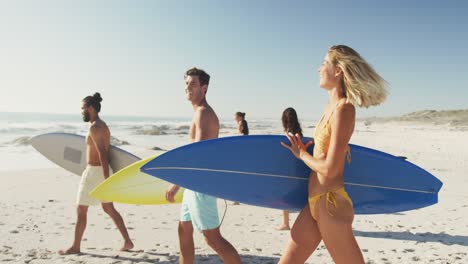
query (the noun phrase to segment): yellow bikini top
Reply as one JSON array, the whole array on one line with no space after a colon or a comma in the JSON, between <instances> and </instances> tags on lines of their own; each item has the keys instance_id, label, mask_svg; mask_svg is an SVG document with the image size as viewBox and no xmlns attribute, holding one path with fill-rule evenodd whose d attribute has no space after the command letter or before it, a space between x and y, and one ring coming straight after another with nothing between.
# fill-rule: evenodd
<instances>
[{"instance_id":1,"label":"yellow bikini top","mask_svg":"<svg viewBox=\"0 0 468 264\"><path fill-rule=\"evenodd\" d=\"M314 130L314 150L317 150L326 155L327 155L329 147L332 132L330 123L330 119L331 119L336 109L343 101L341 101L336 104L330 115L324 124L322 126L322 122L325 115L325 112L322 116L320 120L317 124ZM351 158L350 147L348 146L346 150L348 163L352 162L351 161Z\"/></svg>"}]
</instances>

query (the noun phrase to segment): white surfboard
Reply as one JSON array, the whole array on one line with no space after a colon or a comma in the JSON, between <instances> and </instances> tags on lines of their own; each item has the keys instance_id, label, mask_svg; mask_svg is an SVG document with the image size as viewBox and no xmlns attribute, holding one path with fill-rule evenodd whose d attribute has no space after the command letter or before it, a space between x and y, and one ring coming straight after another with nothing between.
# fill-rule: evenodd
<instances>
[{"instance_id":1,"label":"white surfboard","mask_svg":"<svg viewBox=\"0 0 468 264\"><path fill-rule=\"evenodd\" d=\"M87 165L86 156L86 149L87 147L85 137L79 135L67 133L47 133L32 138L31 143L33 147L48 159L63 168L77 175L81 176ZM111 146L110 151L110 165L114 173L141 159L140 158L126 151L114 146Z\"/></svg>"}]
</instances>

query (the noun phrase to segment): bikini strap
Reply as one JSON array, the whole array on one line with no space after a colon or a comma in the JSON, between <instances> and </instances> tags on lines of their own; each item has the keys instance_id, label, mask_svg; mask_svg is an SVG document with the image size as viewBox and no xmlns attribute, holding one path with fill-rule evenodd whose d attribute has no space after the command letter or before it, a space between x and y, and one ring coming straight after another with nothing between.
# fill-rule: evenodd
<instances>
[{"instance_id":1,"label":"bikini strap","mask_svg":"<svg viewBox=\"0 0 468 264\"><path fill-rule=\"evenodd\" d=\"M337 103L333 109L325 124L327 124L331 119L332 118L335 111L341 104L341 103L347 101L345 100L341 100L338 102Z\"/></svg>"}]
</instances>

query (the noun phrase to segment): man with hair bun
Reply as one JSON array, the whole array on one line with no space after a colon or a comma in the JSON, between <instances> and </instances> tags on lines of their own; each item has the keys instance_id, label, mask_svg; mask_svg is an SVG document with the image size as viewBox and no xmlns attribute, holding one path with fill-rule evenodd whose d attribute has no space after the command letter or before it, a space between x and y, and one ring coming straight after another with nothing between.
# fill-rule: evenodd
<instances>
[{"instance_id":1,"label":"man with hair bun","mask_svg":"<svg viewBox=\"0 0 468 264\"><path fill-rule=\"evenodd\" d=\"M102 208L113 220L125 240L121 250L126 252L134 247L134 246L129 236L123 220L120 214L114 207L112 202L102 201L90 197L89 193L98 185L112 174L112 170L109 165L110 131L106 124L99 116L102 99L100 93L95 93L94 95L85 97L82 101L82 111L83 121L90 123L89 133L86 137L87 151L86 149L87 166L82 175L77 197L77 221L75 227L75 232L74 241L71 247L65 250L59 250L59 255L76 254L80 253L81 242L87 223L87 212L89 206L101 204Z\"/></svg>"}]
</instances>

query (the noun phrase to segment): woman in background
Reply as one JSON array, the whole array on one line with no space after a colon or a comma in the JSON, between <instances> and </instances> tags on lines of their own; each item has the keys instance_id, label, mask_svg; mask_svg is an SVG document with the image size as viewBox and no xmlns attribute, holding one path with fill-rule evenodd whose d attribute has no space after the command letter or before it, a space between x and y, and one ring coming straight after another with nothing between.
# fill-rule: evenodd
<instances>
[{"instance_id":1,"label":"woman in background","mask_svg":"<svg viewBox=\"0 0 468 264\"><path fill-rule=\"evenodd\" d=\"M291 133L295 135L298 134L302 137L302 131L298 118L297 114L294 108L290 107L286 109L285 109L282 114L282 122L283 128L285 133ZM283 212L283 223L275 229L280 230L290 230L289 219L289 211L285 210Z\"/></svg>"},{"instance_id":2,"label":"woman in background","mask_svg":"<svg viewBox=\"0 0 468 264\"><path fill-rule=\"evenodd\" d=\"M247 122L245 119L245 116L246 114L242 112L236 112L235 117L238 127L238 133L241 135L249 135L249 130Z\"/></svg>"}]
</instances>

